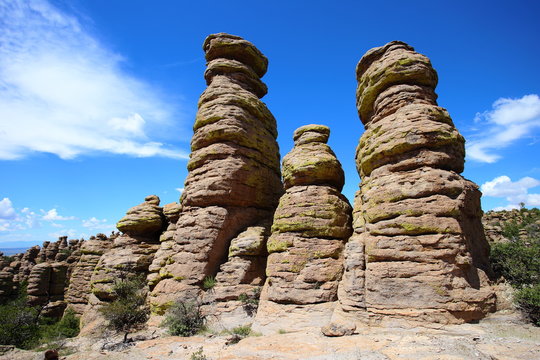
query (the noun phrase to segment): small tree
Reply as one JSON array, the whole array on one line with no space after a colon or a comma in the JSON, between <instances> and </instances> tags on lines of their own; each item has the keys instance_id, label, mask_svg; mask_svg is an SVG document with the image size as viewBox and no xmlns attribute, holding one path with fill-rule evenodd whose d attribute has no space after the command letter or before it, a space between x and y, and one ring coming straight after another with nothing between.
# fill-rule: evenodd
<instances>
[{"instance_id":1,"label":"small tree","mask_svg":"<svg viewBox=\"0 0 540 360\"><path fill-rule=\"evenodd\" d=\"M131 331L144 323L148 320L149 312L144 292L145 282L143 277L130 277L117 280L113 285L112 290L115 300L103 306L100 310L103 315L108 322L108 327L118 333L124 333L123 343L128 342L128 336Z\"/></svg>"}]
</instances>

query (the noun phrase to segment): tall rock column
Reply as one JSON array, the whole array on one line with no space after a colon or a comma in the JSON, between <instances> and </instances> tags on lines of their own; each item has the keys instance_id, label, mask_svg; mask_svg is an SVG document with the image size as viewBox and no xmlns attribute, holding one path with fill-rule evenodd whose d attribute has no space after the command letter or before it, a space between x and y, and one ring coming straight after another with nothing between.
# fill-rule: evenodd
<instances>
[{"instance_id":1,"label":"tall rock column","mask_svg":"<svg viewBox=\"0 0 540 360\"><path fill-rule=\"evenodd\" d=\"M344 174L340 163L327 143L330 131L328 127L320 125L305 125L294 132L294 148L283 158L283 176L286 192L281 198L275 213L272 228L272 233L267 244L269 255L266 273L268 277L262 296L262 301L258 311L256 328L260 331L267 332L276 331L275 326L284 326L290 329L307 326L319 326L330 318L337 296L338 284L343 272L343 263L342 252L346 241L352 233L351 218L351 207L345 197L340 192L344 184ZM275 318L280 318L279 325L275 324Z\"/></svg>"},{"instance_id":2,"label":"tall rock column","mask_svg":"<svg viewBox=\"0 0 540 360\"><path fill-rule=\"evenodd\" d=\"M395 41L366 52L357 66L357 108L365 129L357 149L356 162L362 181L355 203L355 233L347 245L344 277L340 287L341 310L346 312L367 311L371 317L391 316L429 322L458 323L481 318L494 307L494 296L486 274L490 273L488 244L485 239L481 222L480 193L477 186L460 175L464 166L464 139L456 129L447 111L437 105L434 89L439 79L428 58L416 52L407 44Z\"/></svg>"},{"instance_id":3,"label":"tall rock column","mask_svg":"<svg viewBox=\"0 0 540 360\"><path fill-rule=\"evenodd\" d=\"M160 312L176 299L201 295L203 279L218 275L220 265L226 262L231 240L249 227L259 225L262 221L270 219L282 192L276 124L274 117L260 99L267 93L266 85L259 79L266 73L268 61L265 56L251 43L237 36L221 33L208 36L203 45L207 62L207 68L204 75L208 86L200 97L191 146L188 174L181 199L182 211L178 220L174 247L170 250L171 258L160 271L168 277L159 279L151 294L151 303L156 311Z\"/></svg>"}]
</instances>

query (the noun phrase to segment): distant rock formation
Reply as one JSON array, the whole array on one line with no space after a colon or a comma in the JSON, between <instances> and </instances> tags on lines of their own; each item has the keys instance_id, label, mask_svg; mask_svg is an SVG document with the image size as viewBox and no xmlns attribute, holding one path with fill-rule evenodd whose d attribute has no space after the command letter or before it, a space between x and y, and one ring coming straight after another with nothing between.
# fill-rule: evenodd
<instances>
[{"instance_id":1,"label":"distant rock formation","mask_svg":"<svg viewBox=\"0 0 540 360\"><path fill-rule=\"evenodd\" d=\"M416 52L407 44L395 41L366 52L357 67L357 109L366 129L357 148L356 160L362 183L355 201L354 233L346 247L345 273L340 288L340 314L355 313L357 318L366 317L366 311L370 318L397 317L420 321L455 323L479 319L494 308L494 296L486 274L490 274L489 259L489 246L484 236L481 222L480 193L476 185L460 176L464 165L464 139L455 128L447 111L437 105L434 89L437 83L437 75L428 58Z\"/></svg>"},{"instance_id":2,"label":"distant rock formation","mask_svg":"<svg viewBox=\"0 0 540 360\"><path fill-rule=\"evenodd\" d=\"M273 329L276 317L281 319L280 325L292 330L302 321L296 316L290 316L291 308L295 308L299 313L301 308L295 305L313 305L306 308L305 315L317 324L331 315L333 305L327 306L337 300L337 289L343 270L343 260L342 253L345 242L352 233L352 209L347 200L340 192L344 184L344 175L341 165L327 143L331 131L328 127L321 125L305 125L294 132L294 148L283 158L283 176L286 192L281 198L274 216L271 236L268 241L267 248L269 254L266 272L268 277L261 299L261 303L257 317L257 329L266 332Z\"/></svg>"},{"instance_id":3,"label":"distant rock formation","mask_svg":"<svg viewBox=\"0 0 540 360\"><path fill-rule=\"evenodd\" d=\"M21 285L27 282L28 301L30 305L42 307L42 315L50 317L61 317L66 306L65 294L73 267L80 255L79 251L80 241L72 241L68 242L67 237L61 237L55 242L44 242L42 247L36 246L29 249L23 254L18 254L12 257L10 262L5 264L0 272L0 300L4 301L16 294Z\"/></svg>"},{"instance_id":4,"label":"distant rock formation","mask_svg":"<svg viewBox=\"0 0 540 360\"><path fill-rule=\"evenodd\" d=\"M208 36L203 45L207 62L205 77L208 87L200 97L191 146L192 151L188 165L188 173L181 199L182 211L179 216L173 248L161 252L169 255L159 271L160 275L152 291L150 299L154 312L160 313L177 298L194 298L201 295L203 280L208 277L215 277L226 285L226 276L218 273L232 271L228 265L220 270L221 265L227 262L231 241L249 228L258 226L271 218L282 191L279 162L279 150L276 140L277 132L275 119L260 98L268 91L260 78L266 73L268 60L253 44L236 36L221 33ZM234 281L252 283L251 275L236 274ZM171 245L162 243L162 249ZM265 270L259 269L263 277ZM260 286L265 279L259 279Z\"/></svg>"}]
</instances>

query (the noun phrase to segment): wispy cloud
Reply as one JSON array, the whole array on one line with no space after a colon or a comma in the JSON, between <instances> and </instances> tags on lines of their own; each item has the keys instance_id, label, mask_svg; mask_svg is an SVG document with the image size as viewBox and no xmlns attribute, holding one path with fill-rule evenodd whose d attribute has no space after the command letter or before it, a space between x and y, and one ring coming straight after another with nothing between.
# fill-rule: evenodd
<instances>
[{"instance_id":1,"label":"wispy cloud","mask_svg":"<svg viewBox=\"0 0 540 360\"><path fill-rule=\"evenodd\" d=\"M0 160L25 158L36 151L55 154L64 159L74 158L80 155L95 153L110 153L141 157L161 156L175 158L187 158L186 153L150 138L151 130L170 125L170 120L177 115L177 110L166 101L160 92L143 81L122 70L124 60L122 56L109 50L88 32L76 17L62 12L44 0L3 0L0 4L0 122Z\"/></svg>"},{"instance_id":2,"label":"wispy cloud","mask_svg":"<svg viewBox=\"0 0 540 360\"><path fill-rule=\"evenodd\" d=\"M496 178L481 185L481 190L484 196L505 198L509 203L508 205L494 209L505 210L520 208L519 204L523 203L527 206L540 206L540 193L529 193L529 189L530 189L540 186L540 181L530 177L525 177L517 181L513 182L510 177L503 175Z\"/></svg>"},{"instance_id":3,"label":"wispy cloud","mask_svg":"<svg viewBox=\"0 0 540 360\"><path fill-rule=\"evenodd\" d=\"M482 126L477 126L478 129L476 134L472 134L467 144L467 155L470 159L482 162L493 163L502 157L496 152L499 150L509 146L514 142L525 137L534 137L536 132L540 127L540 99L538 95L534 94L530 94L518 99L501 98L494 102L492 109L476 115L475 122Z\"/></svg>"},{"instance_id":4,"label":"wispy cloud","mask_svg":"<svg viewBox=\"0 0 540 360\"><path fill-rule=\"evenodd\" d=\"M96 217L92 217L92 218L86 220L82 220L82 226L89 229L94 230L111 231L115 229L115 225L107 223L107 219L97 219Z\"/></svg>"}]
</instances>

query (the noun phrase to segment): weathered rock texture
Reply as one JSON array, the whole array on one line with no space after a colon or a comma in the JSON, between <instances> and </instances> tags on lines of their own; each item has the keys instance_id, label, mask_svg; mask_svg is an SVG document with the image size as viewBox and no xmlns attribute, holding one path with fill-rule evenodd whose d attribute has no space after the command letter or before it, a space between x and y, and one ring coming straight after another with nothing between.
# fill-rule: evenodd
<instances>
[{"instance_id":1,"label":"weathered rock texture","mask_svg":"<svg viewBox=\"0 0 540 360\"><path fill-rule=\"evenodd\" d=\"M246 265L237 265L245 275L236 274L228 280L225 274L232 271L229 265L219 268L228 260L229 248L232 239L242 237L241 233L258 226L271 217L282 191L279 163L279 151L276 139L277 133L275 119L260 98L266 94L267 88L260 79L266 72L268 62L265 56L249 42L239 37L222 33L208 36L203 45L207 62L205 77L208 87L200 97L191 146L192 151L188 165L188 174L181 199L182 209L177 224L174 244L165 263L160 265L159 278L151 280L156 282L151 294L151 303L158 314L178 297L191 297L200 295L203 279L214 275L225 286L229 280L250 285L262 283L263 279L255 281ZM163 243L162 247L171 246Z\"/></svg>"},{"instance_id":2,"label":"weathered rock texture","mask_svg":"<svg viewBox=\"0 0 540 360\"><path fill-rule=\"evenodd\" d=\"M295 330L308 326L321 326L330 319L337 296L338 284L343 272L343 249L346 241L352 233L352 210L347 200L340 192L344 184L344 174L340 164L333 152L327 144L330 132L328 127L320 125L307 125L296 130L294 134L295 147L284 157L282 170L286 192L281 198L273 218L272 233L267 243L268 261L266 272L268 277L261 295L261 301L253 328L264 333L272 333L280 329Z\"/></svg>"},{"instance_id":3,"label":"weathered rock texture","mask_svg":"<svg viewBox=\"0 0 540 360\"><path fill-rule=\"evenodd\" d=\"M480 193L476 185L460 176L464 165L464 139L457 131L447 111L437 105L434 89L437 83L437 75L428 58L415 52L413 48L403 42L392 42L384 46L368 51L357 65L357 107L365 129L357 149L356 162L362 181L361 188L356 197L354 211L354 235L350 238L345 251L345 272L339 289L340 311L362 313L374 317L386 315L422 321L453 323L479 319L494 308L494 296L486 274L490 273L488 256L489 246L485 239L481 222ZM344 326L340 331L345 332L351 330Z\"/></svg>"},{"instance_id":4,"label":"weathered rock texture","mask_svg":"<svg viewBox=\"0 0 540 360\"><path fill-rule=\"evenodd\" d=\"M269 254L267 272L268 277L266 293L268 300L279 303L308 304L335 301L337 297L337 286L343 270L342 251L346 240L352 234L351 221L351 208L347 200L340 192L344 184L344 175L341 165L328 145L329 128L321 125L307 125L296 130L294 134L295 146L283 159L283 175L286 192L281 198L274 216L271 236L267 245Z\"/></svg>"},{"instance_id":5,"label":"weathered rock texture","mask_svg":"<svg viewBox=\"0 0 540 360\"><path fill-rule=\"evenodd\" d=\"M79 251L80 255L79 260L73 268L70 279L69 286L66 293L66 300L68 303L68 307L72 309L76 314L82 315L84 312L88 303L88 298L90 294L90 281L95 268L101 257L111 246L118 234L113 233L110 238L103 234L98 234L83 242Z\"/></svg>"}]
</instances>

